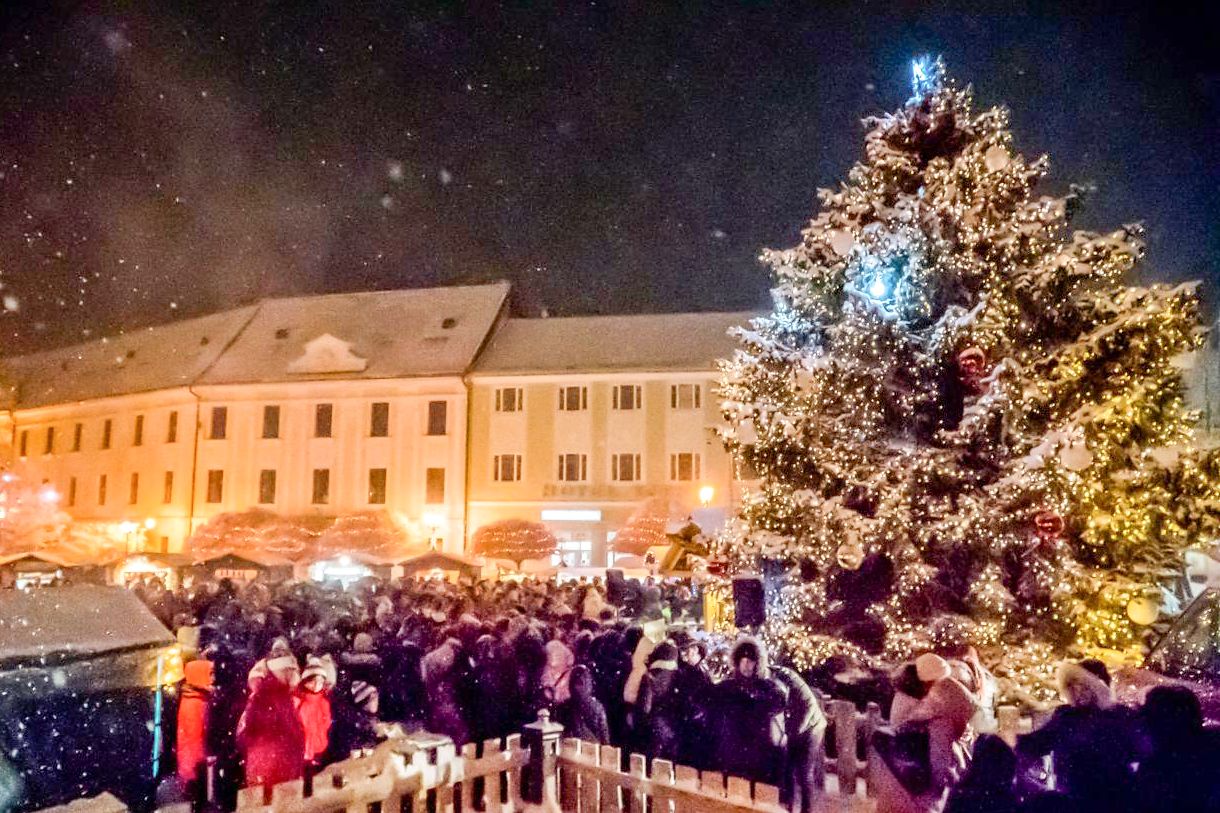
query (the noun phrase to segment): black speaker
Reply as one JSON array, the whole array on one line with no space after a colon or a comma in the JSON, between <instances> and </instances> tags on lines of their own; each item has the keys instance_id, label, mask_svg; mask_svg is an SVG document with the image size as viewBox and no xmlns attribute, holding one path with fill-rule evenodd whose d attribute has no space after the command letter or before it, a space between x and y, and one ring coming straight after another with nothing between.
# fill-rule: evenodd
<instances>
[{"instance_id":1,"label":"black speaker","mask_svg":"<svg viewBox=\"0 0 1220 813\"><path fill-rule=\"evenodd\" d=\"M735 612L735 623L738 628L761 626L765 621L766 615L763 582L760 576L738 576L733 578L732 583Z\"/></svg>"},{"instance_id":2,"label":"black speaker","mask_svg":"<svg viewBox=\"0 0 1220 813\"><path fill-rule=\"evenodd\" d=\"M621 606L624 602L626 585L623 570L616 568L611 568L606 571L607 602L616 606Z\"/></svg>"}]
</instances>

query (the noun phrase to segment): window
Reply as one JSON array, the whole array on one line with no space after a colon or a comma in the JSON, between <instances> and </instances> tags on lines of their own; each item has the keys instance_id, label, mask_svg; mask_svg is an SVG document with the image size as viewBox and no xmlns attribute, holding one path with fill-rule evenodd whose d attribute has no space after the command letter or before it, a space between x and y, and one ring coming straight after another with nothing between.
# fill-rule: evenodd
<instances>
[{"instance_id":1,"label":"window","mask_svg":"<svg viewBox=\"0 0 1220 813\"><path fill-rule=\"evenodd\" d=\"M330 469L314 469L312 477L312 498L311 500L313 504L327 504L329 501Z\"/></svg>"},{"instance_id":2,"label":"window","mask_svg":"<svg viewBox=\"0 0 1220 813\"><path fill-rule=\"evenodd\" d=\"M54 434L55 432L54 427L48 427L45 438L43 454L48 455L52 454L54 449Z\"/></svg>"},{"instance_id":3,"label":"window","mask_svg":"<svg viewBox=\"0 0 1220 813\"><path fill-rule=\"evenodd\" d=\"M635 410L641 408L641 404L642 388L638 385L618 385L613 388L613 409L618 410Z\"/></svg>"},{"instance_id":4,"label":"window","mask_svg":"<svg viewBox=\"0 0 1220 813\"><path fill-rule=\"evenodd\" d=\"M371 405L370 424L370 436L375 437L387 437L389 434L389 406L388 402L376 402Z\"/></svg>"},{"instance_id":5,"label":"window","mask_svg":"<svg viewBox=\"0 0 1220 813\"><path fill-rule=\"evenodd\" d=\"M220 503L223 498L223 486L224 474L223 470L208 470L207 479L206 503Z\"/></svg>"},{"instance_id":6,"label":"window","mask_svg":"<svg viewBox=\"0 0 1220 813\"><path fill-rule=\"evenodd\" d=\"M74 426L72 449L73 452L79 452L81 448L83 429L83 425L77 422Z\"/></svg>"},{"instance_id":7,"label":"window","mask_svg":"<svg viewBox=\"0 0 1220 813\"><path fill-rule=\"evenodd\" d=\"M129 505L135 505L138 503L139 485L139 473L133 472L130 477L129 494Z\"/></svg>"},{"instance_id":8,"label":"window","mask_svg":"<svg viewBox=\"0 0 1220 813\"><path fill-rule=\"evenodd\" d=\"M671 409L701 409L701 384L679 384L671 386Z\"/></svg>"},{"instance_id":9,"label":"window","mask_svg":"<svg viewBox=\"0 0 1220 813\"><path fill-rule=\"evenodd\" d=\"M276 470L261 470L259 474L259 493L258 502L261 504L271 504L275 502L276 496L276 490L277 474Z\"/></svg>"},{"instance_id":10,"label":"window","mask_svg":"<svg viewBox=\"0 0 1220 813\"><path fill-rule=\"evenodd\" d=\"M168 504L172 503L173 497L174 471L167 471L164 473L163 492L163 503Z\"/></svg>"},{"instance_id":11,"label":"window","mask_svg":"<svg viewBox=\"0 0 1220 813\"><path fill-rule=\"evenodd\" d=\"M314 437L321 438L328 438L332 436L333 405L329 403L323 403L315 405L315 422Z\"/></svg>"},{"instance_id":12,"label":"window","mask_svg":"<svg viewBox=\"0 0 1220 813\"><path fill-rule=\"evenodd\" d=\"M267 439L274 439L279 437L280 425L280 407L277 405L264 406L263 413L262 438Z\"/></svg>"},{"instance_id":13,"label":"window","mask_svg":"<svg viewBox=\"0 0 1220 813\"><path fill-rule=\"evenodd\" d=\"M497 389L495 395L495 411L500 412L515 412L522 411L523 407L523 389L515 387Z\"/></svg>"},{"instance_id":14,"label":"window","mask_svg":"<svg viewBox=\"0 0 1220 813\"><path fill-rule=\"evenodd\" d=\"M439 504L445 501L445 468L426 468L426 487L425 502L428 504Z\"/></svg>"},{"instance_id":15,"label":"window","mask_svg":"<svg viewBox=\"0 0 1220 813\"><path fill-rule=\"evenodd\" d=\"M558 480L574 482L585 481L587 473L587 456L583 454L560 454L558 458Z\"/></svg>"},{"instance_id":16,"label":"window","mask_svg":"<svg viewBox=\"0 0 1220 813\"><path fill-rule=\"evenodd\" d=\"M27 455L28 447L28 430L23 430L20 435L19 446L19 454L23 457Z\"/></svg>"},{"instance_id":17,"label":"window","mask_svg":"<svg viewBox=\"0 0 1220 813\"><path fill-rule=\"evenodd\" d=\"M641 455L632 453L612 454L611 461L611 479L620 482L633 482L642 479L641 464Z\"/></svg>"},{"instance_id":18,"label":"window","mask_svg":"<svg viewBox=\"0 0 1220 813\"><path fill-rule=\"evenodd\" d=\"M678 453L670 455L670 479L674 481L691 481L700 478L700 455L696 453Z\"/></svg>"},{"instance_id":19,"label":"window","mask_svg":"<svg viewBox=\"0 0 1220 813\"><path fill-rule=\"evenodd\" d=\"M368 502L371 504L386 504L386 494L387 472L386 468L374 468L369 470L368 485Z\"/></svg>"},{"instance_id":20,"label":"window","mask_svg":"<svg viewBox=\"0 0 1220 813\"><path fill-rule=\"evenodd\" d=\"M168 421L166 439L166 443L175 443L177 439L178 423L178 411L172 411L168 417Z\"/></svg>"},{"instance_id":21,"label":"window","mask_svg":"<svg viewBox=\"0 0 1220 813\"><path fill-rule=\"evenodd\" d=\"M501 482L512 482L521 480L521 455L505 454L493 456L493 480Z\"/></svg>"},{"instance_id":22,"label":"window","mask_svg":"<svg viewBox=\"0 0 1220 813\"><path fill-rule=\"evenodd\" d=\"M69 479L67 499L67 506L71 507L76 505L77 483L77 477L70 477Z\"/></svg>"},{"instance_id":23,"label":"window","mask_svg":"<svg viewBox=\"0 0 1220 813\"><path fill-rule=\"evenodd\" d=\"M429 401L428 406L428 417L427 434L431 436L447 435L447 401Z\"/></svg>"},{"instance_id":24,"label":"window","mask_svg":"<svg viewBox=\"0 0 1220 813\"><path fill-rule=\"evenodd\" d=\"M107 494L107 475L103 474L99 476L98 487L98 505L105 505Z\"/></svg>"},{"instance_id":25,"label":"window","mask_svg":"<svg viewBox=\"0 0 1220 813\"><path fill-rule=\"evenodd\" d=\"M225 439L227 431L227 407L221 406L211 408L211 414L210 439Z\"/></svg>"},{"instance_id":26,"label":"window","mask_svg":"<svg viewBox=\"0 0 1220 813\"><path fill-rule=\"evenodd\" d=\"M103 431L101 443L101 449L105 450L111 448L112 424L112 419L105 419L103 427Z\"/></svg>"},{"instance_id":27,"label":"window","mask_svg":"<svg viewBox=\"0 0 1220 813\"><path fill-rule=\"evenodd\" d=\"M591 532L585 531L562 531L556 533L558 544L558 552L552 556L552 566L583 567L591 566L593 545Z\"/></svg>"},{"instance_id":28,"label":"window","mask_svg":"<svg viewBox=\"0 0 1220 813\"><path fill-rule=\"evenodd\" d=\"M568 386L559 388L559 410L564 411L579 411L587 408L587 388L582 386Z\"/></svg>"},{"instance_id":29,"label":"window","mask_svg":"<svg viewBox=\"0 0 1220 813\"><path fill-rule=\"evenodd\" d=\"M144 421L144 415L136 415L133 432L133 446L143 446Z\"/></svg>"}]
</instances>

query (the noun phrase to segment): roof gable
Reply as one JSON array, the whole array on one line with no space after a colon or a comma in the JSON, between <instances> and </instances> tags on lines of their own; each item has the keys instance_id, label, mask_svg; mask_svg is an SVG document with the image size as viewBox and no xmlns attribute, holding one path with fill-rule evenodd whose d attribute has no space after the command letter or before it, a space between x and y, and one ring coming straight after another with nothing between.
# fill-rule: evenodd
<instances>
[{"instance_id":1,"label":"roof gable","mask_svg":"<svg viewBox=\"0 0 1220 813\"><path fill-rule=\"evenodd\" d=\"M328 332L323 334L305 344L303 354L288 365L287 372L297 374L317 374L362 372L368 367L368 360L357 356L352 350L352 344L336 337Z\"/></svg>"}]
</instances>

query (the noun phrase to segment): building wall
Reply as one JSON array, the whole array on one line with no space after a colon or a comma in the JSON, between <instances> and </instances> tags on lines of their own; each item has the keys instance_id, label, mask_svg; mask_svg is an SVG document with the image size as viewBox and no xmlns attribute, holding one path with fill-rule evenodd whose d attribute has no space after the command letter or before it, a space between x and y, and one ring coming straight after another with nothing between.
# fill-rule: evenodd
<instances>
[{"instance_id":1,"label":"building wall","mask_svg":"<svg viewBox=\"0 0 1220 813\"><path fill-rule=\"evenodd\" d=\"M472 532L487 523L510 518L543 521L562 537L585 534L592 544L591 565L607 564L607 543L641 504L651 497L668 498L679 512L699 507L700 489L710 485L714 493L711 507L731 507L737 487L733 479L732 462L710 430L720 419L712 389L716 376L711 370L674 373L617 373L499 376L479 375L472 378L469 489L469 527ZM626 484L613 480L613 454L639 454L642 477ZM586 455L586 478L579 483L559 480L559 454ZM699 455L699 475L680 481L672 478L671 456L682 452ZM496 455L521 455L521 480L505 482L495 479L494 463ZM700 387L699 408L674 409L670 388L681 383ZM587 408L575 411L559 410L561 387L587 386ZM614 409L614 388L619 385L638 386L643 399L639 409ZM496 411L496 392L508 388L519 388L525 397L522 411ZM578 519L547 519L556 510L591 512Z\"/></svg>"},{"instance_id":2,"label":"building wall","mask_svg":"<svg viewBox=\"0 0 1220 813\"><path fill-rule=\"evenodd\" d=\"M285 515L314 514L332 516L380 508L392 513L423 541L435 537L448 550L460 551L465 535L466 388L459 377L390 380L336 380L185 388L14 412L15 443L19 469L32 482L49 481L59 490L64 509L80 522L155 523L147 538L152 547L179 551L192 529L219 513L258 507L261 470L276 471L275 500L263 507ZM386 503L381 505L369 503L369 469L386 468ZM444 469L444 500L434 503L426 501L426 469ZM316 404L332 403L332 437L314 438ZM428 436L429 401L446 403L445 435ZM388 403L388 436L370 437L372 403ZM314 469L330 470L329 499L323 506L312 503ZM279 405L279 438L262 438L264 407ZM216 406L227 409L225 438L211 438L211 413ZM208 471L222 471L220 501L209 502ZM167 442L169 413L178 412L177 441ZM143 444L134 445L135 416L144 415ZM100 448L105 420L112 420L110 449ZM82 423L81 451L71 450L75 423ZM43 453L47 429L54 426L54 447L50 454ZM165 500L165 472L174 472L170 500ZM106 475L106 501L98 503L100 476ZM139 476L136 500L131 502L131 474ZM76 477L75 501L70 500L71 478ZM27 453L19 455L23 432Z\"/></svg>"}]
</instances>

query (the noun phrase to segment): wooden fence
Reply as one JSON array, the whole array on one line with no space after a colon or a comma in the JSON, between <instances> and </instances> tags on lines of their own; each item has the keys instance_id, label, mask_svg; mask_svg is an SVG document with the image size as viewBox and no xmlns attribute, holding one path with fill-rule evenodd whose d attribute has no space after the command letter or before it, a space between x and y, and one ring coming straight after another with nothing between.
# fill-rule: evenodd
<instances>
[{"instance_id":1,"label":"wooden fence","mask_svg":"<svg viewBox=\"0 0 1220 813\"><path fill-rule=\"evenodd\" d=\"M519 735L466 745L458 751L447 739L393 739L309 777L269 787L246 788L239 792L235 813L516 813L527 809L579 813L784 813L777 787L623 752L619 748L562 737L563 728L549 721L545 713ZM826 703L831 732L819 757L825 778L822 791L812 802L814 813L870 813L875 810L872 794L878 764L868 745L873 731L884 722L875 703L861 713L847 700ZM124 809L113 797L105 796L47 810L42 813L118 813ZM1001 707L998 712L999 734L1010 743L1031 724L1013 708ZM157 813L190 813L188 805L173 805Z\"/></svg>"}]
</instances>

